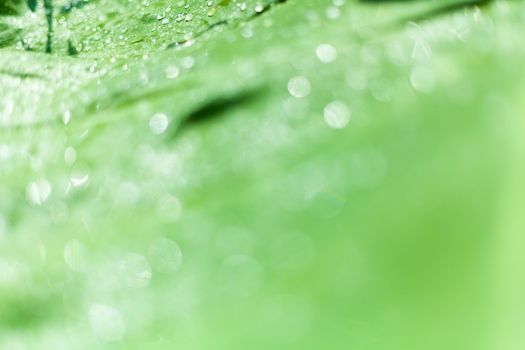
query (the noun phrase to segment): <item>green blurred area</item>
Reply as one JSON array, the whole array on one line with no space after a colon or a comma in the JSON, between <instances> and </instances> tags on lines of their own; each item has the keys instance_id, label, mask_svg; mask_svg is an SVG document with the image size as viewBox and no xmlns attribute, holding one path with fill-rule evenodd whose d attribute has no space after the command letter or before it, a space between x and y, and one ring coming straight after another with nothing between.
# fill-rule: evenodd
<instances>
[{"instance_id":1,"label":"green blurred area","mask_svg":"<svg viewBox=\"0 0 525 350\"><path fill-rule=\"evenodd\" d=\"M44 54L47 25L41 11L1 17L0 24L0 167L0 349L459 349L525 349L524 315L525 147L524 3L520 1L467 2L449 1L325 1L321 0L255 1L139 1L99 0L67 12L57 11L53 55ZM77 55L68 56L68 42L76 47ZM57 10L68 3L55 1Z\"/></svg>"}]
</instances>

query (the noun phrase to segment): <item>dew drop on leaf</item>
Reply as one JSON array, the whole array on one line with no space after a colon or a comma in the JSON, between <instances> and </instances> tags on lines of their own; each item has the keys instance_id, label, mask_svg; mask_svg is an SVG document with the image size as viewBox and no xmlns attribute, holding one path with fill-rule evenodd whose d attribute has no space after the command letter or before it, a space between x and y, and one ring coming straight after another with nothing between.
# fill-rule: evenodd
<instances>
[{"instance_id":1,"label":"dew drop on leaf","mask_svg":"<svg viewBox=\"0 0 525 350\"><path fill-rule=\"evenodd\" d=\"M340 101L333 101L326 106L324 110L324 119L327 125L332 128L337 129L342 129L347 126L349 122L351 117L351 113L349 109L346 104Z\"/></svg>"},{"instance_id":2,"label":"dew drop on leaf","mask_svg":"<svg viewBox=\"0 0 525 350\"><path fill-rule=\"evenodd\" d=\"M311 90L311 86L309 80L306 78L302 76L298 76L289 80L288 85L288 90L290 94L294 97L298 98L302 98L306 97L310 94Z\"/></svg>"}]
</instances>

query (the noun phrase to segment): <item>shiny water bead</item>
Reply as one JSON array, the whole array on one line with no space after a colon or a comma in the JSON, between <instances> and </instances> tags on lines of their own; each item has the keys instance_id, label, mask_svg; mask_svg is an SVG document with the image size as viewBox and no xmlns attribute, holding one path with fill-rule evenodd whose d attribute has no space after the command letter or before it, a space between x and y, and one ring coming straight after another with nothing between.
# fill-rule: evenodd
<instances>
[{"instance_id":1,"label":"shiny water bead","mask_svg":"<svg viewBox=\"0 0 525 350\"><path fill-rule=\"evenodd\" d=\"M327 18L334 20L340 17L340 12L339 8L334 6L329 6L331 7L327 8L325 13L326 13Z\"/></svg>"},{"instance_id":2,"label":"shiny water bead","mask_svg":"<svg viewBox=\"0 0 525 350\"><path fill-rule=\"evenodd\" d=\"M165 75L167 79L175 79L179 76L180 70L178 66L172 65L170 65L166 67L165 71Z\"/></svg>"},{"instance_id":3,"label":"shiny water bead","mask_svg":"<svg viewBox=\"0 0 525 350\"><path fill-rule=\"evenodd\" d=\"M149 121L149 125L150 129L153 134L159 135L163 133L167 130L169 123L167 115L163 113L156 113L151 117Z\"/></svg>"},{"instance_id":4,"label":"shiny water bead","mask_svg":"<svg viewBox=\"0 0 525 350\"><path fill-rule=\"evenodd\" d=\"M324 110L324 119L327 125L332 128L337 129L341 129L347 126L350 120L351 116L351 112L347 105L340 101L333 101L326 106Z\"/></svg>"},{"instance_id":5,"label":"shiny water bead","mask_svg":"<svg viewBox=\"0 0 525 350\"><path fill-rule=\"evenodd\" d=\"M85 163L76 162L73 167L71 171L70 179L72 187L81 188L88 186L90 181L90 170L89 166Z\"/></svg>"},{"instance_id":6,"label":"shiny water bead","mask_svg":"<svg viewBox=\"0 0 525 350\"><path fill-rule=\"evenodd\" d=\"M89 307L88 318L91 329L99 339L109 342L121 340L125 332L125 325L123 317L119 311L111 306L103 304L94 304Z\"/></svg>"},{"instance_id":7,"label":"shiny water bead","mask_svg":"<svg viewBox=\"0 0 525 350\"><path fill-rule=\"evenodd\" d=\"M258 13L262 13L260 12L264 11L264 7L261 3L257 3L254 8L255 12Z\"/></svg>"},{"instance_id":8,"label":"shiny water bead","mask_svg":"<svg viewBox=\"0 0 525 350\"><path fill-rule=\"evenodd\" d=\"M183 68L188 69L192 68L193 67L195 63L195 59L191 56L186 56L181 60L181 64Z\"/></svg>"},{"instance_id":9,"label":"shiny water bead","mask_svg":"<svg viewBox=\"0 0 525 350\"><path fill-rule=\"evenodd\" d=\"M329 44L320 44L316 49L316 54L319 60L324 63L330 63L336 60L337 56L337 51L335 47Z\"/></svg>"},{"instance_id":10,"label":"shiny water bead","mask_svg":"<svg viewBox=\"0 0 525 350\"><path fill-rule=\"evenodd\" d=\"M311 85L308 79L302 76L298 76L289 80L288 85L288 90L290 94L294 97L298 98L302 98L306 97L310 94L311 90Z\"/></svg>"},{"instance_id":11,"label":"shiny water bead","mask_svg":"<svg viewBox=\"0 0 525 350\"><path fill-rule=\"evenodd\" d=\"M26 199L30 204L35 206L39 206L45 203L48 199L51 194L52 189L50 183L45 179L40 179L29 183L26 188Z\"/></svg>"}]
</instances>

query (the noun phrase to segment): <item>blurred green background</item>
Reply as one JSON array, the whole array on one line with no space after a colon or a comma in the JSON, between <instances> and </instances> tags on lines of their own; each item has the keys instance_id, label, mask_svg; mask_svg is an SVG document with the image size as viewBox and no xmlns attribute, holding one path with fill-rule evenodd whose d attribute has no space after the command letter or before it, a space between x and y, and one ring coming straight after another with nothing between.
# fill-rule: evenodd
<instances>
[{"instance_id":1,"label":"blurred green background","mask_svg":"<svg viewBox=\"0 0 525 350\"><path fill-rule=\"evenodd\" d=\"M521 1L183 0L131 0L55 1L53 54L45 54L47 26L42 3L34 14L15 0L0 3L0 276L0 349L225 349L328 349L525 350L525 69L525 4Z\"/></svg>"}]
</instances>

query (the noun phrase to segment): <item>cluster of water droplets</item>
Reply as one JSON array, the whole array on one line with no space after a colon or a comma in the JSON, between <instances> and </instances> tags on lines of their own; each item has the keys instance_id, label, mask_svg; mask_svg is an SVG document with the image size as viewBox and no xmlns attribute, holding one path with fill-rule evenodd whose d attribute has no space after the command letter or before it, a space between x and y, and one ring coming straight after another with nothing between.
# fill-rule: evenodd
<instances>
[{"instance_id":1,"label":"cluster of water droplets","mask_svg":"<svg viewBox=\"0 0 525 350\"><path fill-rule=\"evenodd\" d=\"M203 299L241 300L262 294L268 280L301 278L313 269L321 253L315 237L300 229L266 232L266 222L254 230L230 213L224 213L226 223L185 203L185 198L207 202L203 188L225 198L230 195L214 188L212 178L233 188L237 187L222 176L253 176L274 191L256 189L259 220L272 222L266 203L285 217L307 213L320 220L336 220L346 211L351 191L374 189L382 183L390 166L384 151L369 145L334 158L324 154L309 156L281 169L271 157L305 145L323 146L331 138L350 139L353 131L379 117L371 111L383 112L410 88L418 99L432 93L444 83L457 82L453 62L444 66L436 63L434 46L468 39L470 25L478 24L490 32L490 21L476 12L457 15L446 32L410 22L399 39L382 41L373 38L355 46L321 31L326 22L345 21L350 15L345 0L332 0L319 11L305 10L302 23L271 36L263 30L274 25L273 19L261 17L258 23L249 23L248 18L265 10L270 2L209 0L196 6L190 1L149 1L127 3L135 8L129 22L122 18L126 13L119 2L104 1L86 11L76 11L59 25L68 29L83 59L43 64L47 79L56 79L58 88L46 91L50 83L37 77L2 76L1 84L10 90L0 96L0 127L15 128L0 140L0 173L16 190L2 195L0 222L0 241L31 229L41 231L45 240L49 232L59 232L64 241L24 243L39 261L51 260L58 249L62 263L71 275L71 294L82 300L71 309L84 308L82 314L95 336L106 342L120 341L137 327L133 303L156 303L178 317L191 319ZM306 333L313 323L312 306L307 297L283 295L265 299L259 311L261 330L274 330L276 321L284 329L275 335L288 343ZM269 83L280 82L258 116L241 106L232 108L219 126L189 126L178 134L183 119L214 98L237 94ZM219 45L238 44L238 50L214 67L213 42L210 49L199 47L197 35L217 23L244 19L237 33L224 32ZM34 273L31 261L3 258L0 262L0 287L22 288ZM317 28L322 33L305 42L298 40L297 50L289 50L290 38ZM56 115L40 115L38 111L55 111L58 104L60 125L41 128L34 125ZM48 99L69 89L72 100L87 108ZM167 102L135 102L146 96L163 99L153 92L172 91ZM264 183L267 173L283 172L282 183ZM260 43L282 47L262 52L252 59ZM25 225L15 221L19 211L34 221ZM8 68L13 71L29 65L11 59ZM96 87L92 93L78 92L77 86ZM113 26L104 27L111 14L117 17ZM16 178L21 169L27 169L28 177ZM104 246L118 245L117 251L105 251ZM170 292L165 295L155 289L160 285ZM159 321L146 314L144 323ZM165 51L174 42L179 50ZM364 105L386 107L365 110ZM31 139L30 146L16 141ZM21 196L27 205L19 209ZM207 209L216 210L211 200ZM89 114L95 121L82 119ZM102 96L111 96L106 104ZM30 128L15 129L20 124Z\"/></svg>"}]
</instances>

